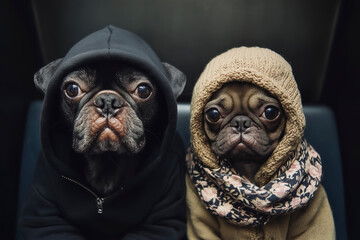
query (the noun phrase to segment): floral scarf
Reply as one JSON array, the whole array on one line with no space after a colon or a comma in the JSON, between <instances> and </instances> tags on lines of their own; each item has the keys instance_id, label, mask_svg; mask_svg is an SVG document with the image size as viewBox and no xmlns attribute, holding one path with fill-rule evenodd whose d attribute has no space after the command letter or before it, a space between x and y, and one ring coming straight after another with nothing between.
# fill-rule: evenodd
<instances>
[{"instance_id":1,"label":"floral scarf","mask_svg":"<svg viewBox=\"0 0 360 240\"><path fill-rule=\"evenodd\" d=\"M198 194L208 210L214 215L222 217L229 222L241 226L261 226L266 224L273 216L290 213L297 209L307 205L314 195L321 181L322 170L321 159L317 152L303 139L297 150L287 162L281 166L273 180L267 183L265 186L259 187L240 176L236 172L231 166L226 159L222 159L219 163L220 167L215 169L210 169L203 165L196 156L189 150L187 157L188 172Z\"/></svg>"}]
</instances>

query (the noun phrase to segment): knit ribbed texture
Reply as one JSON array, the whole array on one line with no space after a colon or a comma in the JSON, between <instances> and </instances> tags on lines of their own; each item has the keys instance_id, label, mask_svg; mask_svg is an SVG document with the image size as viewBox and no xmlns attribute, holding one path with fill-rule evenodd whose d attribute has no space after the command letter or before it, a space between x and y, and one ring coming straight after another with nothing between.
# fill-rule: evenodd
<instances>
[{"instance_id":1,"label":"knit ribbed texture","mask_svg":"<svg viewBox=\"0 0 360 240\"><path fill-rule=\"evenodd\" d=\"M305 124L305 118L303 112L300 93L293 75L291 67L287 61L278 54L268 49L256 47L242 47L238 48L234 48L212 59L207 65L205 69L200 76L194 88L191 103L191 109L190 128L192 140L192 145L194 152L205 165L210 168L219 168L217 156L210 150L210 143L205 133L203 123L203 111L205 105L210 99L213 94L217 91L226 83L235 81L252 83L266 90L280 101L286 117L286 123L284 136L270 157L260 168L255 177L255 181L257 185L264 185L271 179L277 170L291 155L297 147L303 135Z\"/></svg>"}]
</instances>

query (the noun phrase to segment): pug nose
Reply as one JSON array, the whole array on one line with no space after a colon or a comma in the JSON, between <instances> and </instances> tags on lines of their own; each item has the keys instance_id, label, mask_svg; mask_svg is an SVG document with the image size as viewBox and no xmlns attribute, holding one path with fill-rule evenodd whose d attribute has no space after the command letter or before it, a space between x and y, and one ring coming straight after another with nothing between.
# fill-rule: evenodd
<instances>
[{"instance_id":1,"label":"pug nose","mask_svg":"<svg viewBox=\"0 0 360 240\"><path fill-rule=\"evenodd\" d=\"M231 126L235 128L240 132L242 133L246 131L248 128L252 126L252 121L249 117L245 116L237 116L233 118L231 122Z\"/></svg>"},{"instance_id":2,"label":"pug nose","mask_svg":"<svg viewBox=\"0 0 360 240\"><path fill-rule=\"evenodd\" d=\"M104 116L110 116L114 115L117 111L115 111L123 106L123 102L120 98L120 97L114 94L110 93L103 93L105 94L101 94L95 98L94 103L94 104L100 111Z\"/></svg>"}]
</instances>

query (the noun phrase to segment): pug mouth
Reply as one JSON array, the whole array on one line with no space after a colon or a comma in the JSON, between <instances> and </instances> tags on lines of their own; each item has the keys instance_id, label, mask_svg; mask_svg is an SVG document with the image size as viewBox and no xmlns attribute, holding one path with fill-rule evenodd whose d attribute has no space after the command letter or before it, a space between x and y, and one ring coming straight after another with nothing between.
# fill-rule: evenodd
<instances>
[{"instance_id":1,"label":"pug mouth","mask_svg":"<svg viewBox=\"0 0 360 240\"><path fill-rule=\"evenodd\" d=\"M100 116L93 122L91 130L91 134L101 141L101 140L105 140L107 139L115 141L115 140L119 140L120 136L126 135L125 134L124 127L124 123L121 123L119 119L115 117L102 117Z\"/></svg>"},{"instance_id":2,"label":"pug mouth","mask_svg":"<svg viewBox=\"0 0 360 240\"><path fill-rule=\"evenodd\" d=\"M108 126L101 130L97 137L97 140L100 141L106 141L106 140L115 142L118 141L119 141L119 137L114 130L113 130Z\"/></svg>"},{"instance_id":3,"label":"pug mouth","mask_svg":"<svg viewBox=\"0 0 360 240\"><path fill-rule=\"evenodd\" d=\"M234 159L252 160L261 159L268 155L269 150L269 146L265 141L261 141L261 139L257 139L256 136L246 133L241 133L237 132L229 133L229 131L227 135L222 135L223 137L214 142L212 146L213 151L218 155L225 158Z\"/></svg>"},{"instance_id":4,"label":"pug mouth","mask_svg":"<svg viewBox=\"0 0 360 240\"><path fill-rule=\"evenodd\" d=\"M76 121L74 132L74 141L73 146L75 150L80 153L90 153L99 154L109 152L114 152L120 154L127 153L131 154L138 153L145 146L145 138L142 123L130 109L125 109L117 114L110 116L104 116L100 114L93 108L88 108Z\"/></svg>"},{"instance_id":5,"label":"pug mouth","mask_svg":"<svg viewBox=\"0 0 360 240\"><path fill-rule=\"evenodd\" d=\"M102 120L104 124L101 124L101 128L99 128L95 131L92 131L91 136L92 134L92 140L90 145L89 146L89 150L94 153L100 154L101 153L108 152L112 152L123 153L126 151L126 147L122 144L121 140L121 136L119 132L119 129L114 127L113 124L109 124L108 120Z\"/></svg>"},{"instance_id":6,"label":"pug mouth","mask_svg":"<svg viewBox=\"0 0 360 240\"><path fill-rule=\"evenodd\" d=\"M256 149L256 141L252 138L247 137L245 134L239 133L231 137L232 139L227 152L232 155L255 155L257 154Z\"/></svg>"}]
</instances>

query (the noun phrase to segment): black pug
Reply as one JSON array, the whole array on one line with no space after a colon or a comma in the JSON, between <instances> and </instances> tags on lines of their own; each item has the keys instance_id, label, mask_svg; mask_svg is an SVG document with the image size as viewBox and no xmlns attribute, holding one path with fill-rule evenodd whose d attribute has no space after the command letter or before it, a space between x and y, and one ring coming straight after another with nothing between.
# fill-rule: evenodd
<instances>
[{"instance_id":1,"label":"black pug","mask_svg":"<svg viewBox=\"0 0 360 240\"><path fill-rule=\"evenodd\" d=\"M136 35L112 25L88 36L75 45L64 58L52 62L35 74L35 83L45 94L41 124L42 153L35 174L31 190L20 217L20 229L26 239L182 239L185 234L185 216L183 171L184 147L175 132L176 122L176 97L181 94L186 80L184 74L170 64L162 63L148 45Z\"/></svg>"},{"instance_id":2,"label":"black pug","mask_svg":"<svg viewBox=\"0 0 360 240\"><path fill-rule=\"evenodd\" d=\"M71 72L65 77L61 89L61 109L67 122L72 130L72 147L78 154L79 159L83 156L83 162L78 165L83 171L87 181L95 192L101 195L107 195L117 189L119 183L125 184L126 180L137 172L142 163L143 155L148 152L143 150L146 144L146 139L161 137L161 127L163 123L163 114L160 115L162 100L157 88L143 73L135 68L120 62L100 62L83 67ZM42 80L41 70L35 81L39 87L48 79ZM167 64L168 70L173 71L171 65Z\"/></svg>"}]
</instances>

